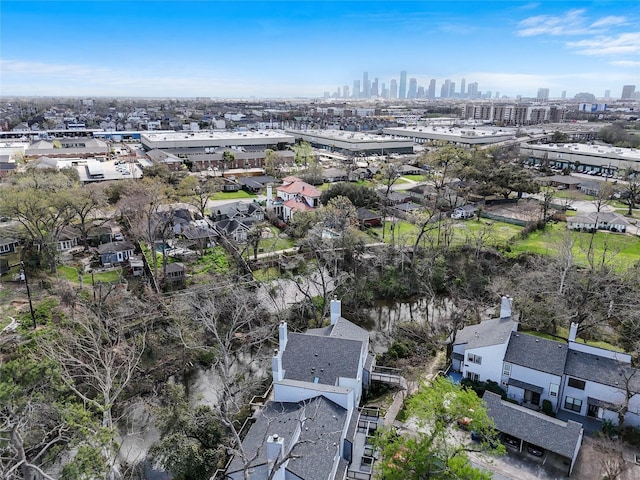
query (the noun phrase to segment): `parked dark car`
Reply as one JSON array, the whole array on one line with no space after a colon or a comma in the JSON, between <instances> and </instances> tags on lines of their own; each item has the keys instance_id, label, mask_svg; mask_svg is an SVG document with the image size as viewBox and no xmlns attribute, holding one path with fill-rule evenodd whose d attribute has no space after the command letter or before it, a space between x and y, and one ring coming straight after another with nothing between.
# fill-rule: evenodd
<instances>
[{"instance_id":1,"label":"parked dark car","mask_svg":"<svg viewBox=\"0 0 640 480\"><path fill-rule=\"evenodd\" d=\"M504 435L503 438L503 443L508 446L515 448L519 448L520 446L520 440L514 437L508 435Z\"/></svg>"},{"instance_id":2,"label":"parked dark car","mask_svg":"<svg viewBox=\"0 0 640 480\"><path fill-rule=\"evenodd\" d=\"M534 445L529 445L527 448L527 452L532 455L538 457L542 457L544 453L544 449L541 448Z\"/></svg>"}]
</instances>

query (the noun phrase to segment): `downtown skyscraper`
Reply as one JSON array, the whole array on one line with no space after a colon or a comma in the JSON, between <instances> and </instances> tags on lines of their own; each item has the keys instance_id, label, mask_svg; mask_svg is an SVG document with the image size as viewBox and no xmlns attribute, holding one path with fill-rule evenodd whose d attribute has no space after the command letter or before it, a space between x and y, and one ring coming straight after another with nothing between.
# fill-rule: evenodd
<instances>
[{"instance_id":1,"label":"downtown skyscraper","mask_svg":"<svg viewBox=\"0 0 640 480\"><path fill-rule=\"evenodd\" d=\"M399 91L398 98L400 99L404 99L406 98L407 88L407 72L405 71L401 71L400 74L400 78Z\"/></svg>"}]
</instances>

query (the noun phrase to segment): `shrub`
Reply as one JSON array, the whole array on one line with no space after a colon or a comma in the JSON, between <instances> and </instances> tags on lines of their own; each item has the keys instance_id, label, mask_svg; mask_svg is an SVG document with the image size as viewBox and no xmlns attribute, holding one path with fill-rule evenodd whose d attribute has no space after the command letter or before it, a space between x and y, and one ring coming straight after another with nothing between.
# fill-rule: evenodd
<instances>
[{"instance_id":1,"label":"shrub","mask_svg":"<svg viewBox=\"0 0 640 480\"><path fill-rule=\"evenodd\" d=\"M542 403L542 412L546 415L551 416L555 416L553 412L553 409L551 401L547 399L544 399Z\"/></svg>"}]
</instances>

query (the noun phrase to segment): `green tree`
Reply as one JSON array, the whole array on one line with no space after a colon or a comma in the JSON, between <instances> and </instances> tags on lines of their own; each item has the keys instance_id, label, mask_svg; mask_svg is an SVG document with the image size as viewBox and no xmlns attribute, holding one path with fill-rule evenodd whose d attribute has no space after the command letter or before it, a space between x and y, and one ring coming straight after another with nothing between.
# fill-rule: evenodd
<instances>
[{"instance_id":1,"label":"green tree","mask_svg":"<svg viewBox=\"0 0 640 480\"><path fill-rule=\"evenodd\" d=\"M468 461L468 452L479 451L496 454L504 453L504 448L496 439L496 433L482 401L472 390L463 388L442 377L438 377L430 384L424 384L417 393L408 400L407 411L410 418L415 418L418 425L418 431L416 435L399 436L394 430L385 429L377 438L376 443L381 454L380 469L383 478L387 480L418 480L433 479L443 480L464 479L483 480L491 478L491 474L473 467ZM488 440L479 443L472 442L469 436L452 435L451 429L464 418L481 437Z\"/></svg>"},{"instance_id":2,"label":"green tree","mask_svg":"<svg viewBox=\"0 0 640 480\"><path fill-rule=\"evenodd\" d=\"M29 242L39 248L41 257L52 273L56 273L57 265L58 247L57 242L62 231L71 221L76 213L72 207L74 200L72 189L75 185L64 173L43 170L31 169L24 173L17 175L11 179L11 185L0 190L0 213L16 220L21 224L24 235Z\"/></svg>"},{"instance_id":3,"label":"green tree","mask_svg":"<svg viewBox=\"0 0 640 480\"><path fill-rule=\"evenodd\" d=\"M348 198L355 207L377 208L380 203L380 199L374 189L370 187L347 182L339 182L333 184L321 194L320 201L323 205L327 205L330 200L336 197L341 196Z\"/></svg>"},{"instance_id":4,"label":"green tree","mask_svg":"<svg viewBox=\"0 0 640 480\"><path fill-rule=\"evenodd\" d=\"M209 177L201 178L191 175L184 178L180 183L178 190L183 200L197 208L202 218L206 217L207 207L209 199L214 193L219 192L222 188L222 179Z\"/></svg>"},{"instance_id":5,"label":"green tree","mask_svg":"<svg viewBox=\"0 0 640 480\"><path fill-rule=\"evenodd\" d=\"M301 141L301 142L291 147L295 154L295 161L297 165L307 167L310 161L315 159L315 154L311 145L311 144L305 141Z\"/></svg>"},{"instance_id":6,"label":"green tree","mask_svg":"<svg viewBox=\"0 0 640 480\"><path fill-rule=\"evenodd\" d=\"M220 163L221 165L221 175L224 176L224 173L235 160L235 155L232 151L228 150L225 150L222 155L222 158Z\"/></svg>"},{"instance_id":7,"label":"green tree","mask_svg":"<svg viewBox=\"0 0 640 480\"><path fill-rule=\"evenodd\" d=\"M181 385L173 384L168 384L165 389L162 405L154 409L156 424L160 432L160 439L151 448L149 453L152 459L160 463L164 469L171 473L174 480L199 480L211 477L217 468L221 465L221 461L224 457L223 442L223 433L215 413L208 405L200 405L194 408L190 405L184 389Z\"/></svg>"}]
</instances>

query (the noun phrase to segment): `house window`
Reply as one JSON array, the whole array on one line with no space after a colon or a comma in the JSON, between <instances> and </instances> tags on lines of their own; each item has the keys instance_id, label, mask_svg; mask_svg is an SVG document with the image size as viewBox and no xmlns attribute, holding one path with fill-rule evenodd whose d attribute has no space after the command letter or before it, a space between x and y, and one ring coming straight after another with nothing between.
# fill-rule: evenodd
<instances>
[{"instance_id":1,"label":"house window","mask_svg":"<svg viewBox=\"0 0 640 480\"><path fill-rule=\"evenodd\" d=\"M479 374L468 371L466 373L466 378L473 381L479 381Z\"/></svg>"},{"instance_id":2,"label":"house window","mask_svg":"<svg viewBox=\"0 0 640 480\"><path fill-rule=\"evenodd\" d=\"M553 397L557 397L559 388L559 385L557 384L550 384L549 393L550 396Z\"/></svg>"},{"instance_id":3,"label":"house window","mask_svg":"<svg viewBox=\"0 0 640 480\"><path fill-rule=\"evenodd\" d=\"M510 376L511 370L511 365L512 364L504 362L506 363L503 363L503 375L508 376Z\"/></svg>"},{"instance_id":4,"label":"house window","mask_svg":"<svg viewBox=\"0 0 640 480\"><path fill-rule=\"evenodd\" d=\"M573 411L577 412L581 411L582 404L582 400L573 398L567 396L565 399L564 409Z\"/></svg>"},{"instance_id":5,"label":"house window","mask_svg":"<svg viewBox=\"0 0 640 480\"><path fill-rule=\"evenodd\" d=\"M467 357L469 362L475 363L477 364L481 364L482 358L483 357L470 353L469 353Z\"/></svg>"},{"instance_id":6,"label":"house window","mask_svg":"<svg viewBox=\"0 0 640 480\"><path fill-rule=\"evenodd\" d=\"M569 378L568 381L568 386L578 389L583 390L585 389L585 381L573 378Z\"/></svg>"}]
</instances>

